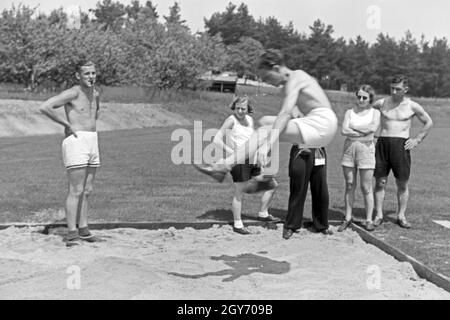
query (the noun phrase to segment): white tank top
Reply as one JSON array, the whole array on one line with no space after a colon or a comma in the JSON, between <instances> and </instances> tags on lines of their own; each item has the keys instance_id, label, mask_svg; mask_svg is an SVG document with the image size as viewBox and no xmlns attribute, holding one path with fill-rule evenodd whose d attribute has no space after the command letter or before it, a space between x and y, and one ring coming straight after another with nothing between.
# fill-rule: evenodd
<instances>
[{"instance_id":1,"label":"white tank top","mask_svg":"<svg viewBox=\"0 0 450 320\"><path fill-rule=\"evenodd\" d=\"M251 116L247 115L245 116L249 126L244 126L238 121L234 115L231 116L234 122L233 128L231 130L227 130L226 144L231 148L235 150L245 144L245 143L250 137L254 131L253 124L253 120Z\"/></svg>"},{"instance_id":2,"label":"white tank top","mask_svg":"<svg viewBox=\"0 0 450 320\"><path fill-rule=\"evenodd\" d=\"M355 113L353 109L350 110L349 119L349 125L353 124L354 125L368 125L372 123L374 115L374 109L370 107L369 112L368 112L362 115L359 113ZM374 133L369 134L363 137L349 137L349 139L353 140L366 141L370 141L374 139Z\"/></svg>"}]
</instances>

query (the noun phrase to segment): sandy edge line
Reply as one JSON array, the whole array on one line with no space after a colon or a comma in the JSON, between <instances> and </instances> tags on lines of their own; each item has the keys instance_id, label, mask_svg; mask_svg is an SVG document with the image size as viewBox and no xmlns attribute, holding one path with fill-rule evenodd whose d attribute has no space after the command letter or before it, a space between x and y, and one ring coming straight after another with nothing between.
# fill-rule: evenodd
<instances>
[{"instance_id":1,"label":"sandy edge line","mask_svg":"<svg viewBox=\"0 0 450 320\"><path fill-rule=\"evenodd\" d=\"M410 256L398 249L377 238L371 234L367 231L353 223L351 225L352 230L358 233L361 238L367 243L371 244L379 248L379 249L392 256L396 259L401 262L409 262L413 267L418 276L424 279L449 292L450 292L450 279L442 274L434 271L430 268L421 262Z\"/></svg>"},{"instance_id":2,"label":"sandy edge line","mask_svg":"<svg viewBox=\"0 0 450 320\"><path fill-rule=\"evenodd\" d=\"M349 226L366 242L375 246L384 252L392 256L397 260L401 262L409 262L413 267L418 276L449 292L450 292L450 279L443 275L434 271L419 261L396 248L377 238L362 228L353 223ZM214 225L232 225L232 223L227 221L209 221L205 222L93 222L88 224L91 230L124 228L145 229L149 230L166 229L173 227L176 229L181 229L189 227L196 229L206 229L210 228ZM0 224L0 231L12 227L44 227L43 234L48 234L50 228L66 227L66 223L11 223L7 224ZM261 226L265 227L274 223L257 221L246 221L246 226ZM341 221L330 220L330 225L339 225ZM284 223L282 221L278 223Z\"/></svg>"}]
</instances>

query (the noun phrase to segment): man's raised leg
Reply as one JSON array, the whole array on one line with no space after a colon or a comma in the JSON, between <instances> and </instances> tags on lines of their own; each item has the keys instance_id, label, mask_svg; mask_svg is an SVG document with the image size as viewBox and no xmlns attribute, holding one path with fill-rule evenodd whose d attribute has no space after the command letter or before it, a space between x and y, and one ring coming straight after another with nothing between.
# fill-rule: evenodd
<instances>
[{"instance_id":1,"label":"man's raised leg","mask_svg":"<svg viewBox=\"0 0 450 320\"><path fill-rule=\"evenodd\" d=\"M257 151L271 146L267 146L268 142L269 134L272 133L272 126L262 126L255 131L249 139L242 147L237 149L234 153L230 155L222 161L217 161L215 168L222 169L223 167L230 168L236 164L245 163L245 159L252 159ZM281 142L288 142L294 144L303 144L303 138L298 127L293 121L289 121L284 130L280 132L278 140Z\"/></svg>"},{"instance_id":2,"label":"man's raised leg","mask_svg":"<svg viewBox=\"0 0 450 320\"><path fill-rule=\"evenodd\" d=\"M224 179L226 174L235 164L244 164L247 159L253 159L257 151L266 156L273 144L269 144L268 139L271 138L271 143L276 143L276 136L268 135L273 132L272 130L272 126L264 126L257 129L250 137L245 144L238 148L226 158L218 161L212 165L202 166L194 165L196 169L205 174L209 175L221 183ZM285 142L303 144L304 142L302 135L298 127L294 122L290 120L283 131L279 134L278 139L279 142ZM278 161L278 159L272 159L272 161Z\"/></svg>"}]
</instances>

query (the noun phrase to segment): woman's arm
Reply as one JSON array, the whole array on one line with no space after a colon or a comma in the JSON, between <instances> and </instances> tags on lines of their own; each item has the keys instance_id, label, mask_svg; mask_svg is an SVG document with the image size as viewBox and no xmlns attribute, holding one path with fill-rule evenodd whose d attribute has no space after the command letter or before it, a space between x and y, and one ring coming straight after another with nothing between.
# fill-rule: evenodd
<instances>
[{"instance_id":1,"label":"woman's arm","mask_svg":"<svg viewBox=\"0 0 450 320\"><path fill-rule=\"evenodd\" d=\"M349 125L350 115L351 109L346 111L343 122L341 132L343 136L352 137L362 137L366 135L360 132L358 132L352 129Z\"/></svg>"},{"instance_id":2,"label":"woman's arm","mask_svg":"<svg viewBox=\"0 0 450 320\"><path fill-rule=\"evenodd\" d=\"M355 131L365 134L370 134L376 132L379 126L380 122L380 111L376 109L375 109L373 113L373 117L371 123L367 125L351 125L353 126L349 127Z\"/></svg>"}]
</instances>

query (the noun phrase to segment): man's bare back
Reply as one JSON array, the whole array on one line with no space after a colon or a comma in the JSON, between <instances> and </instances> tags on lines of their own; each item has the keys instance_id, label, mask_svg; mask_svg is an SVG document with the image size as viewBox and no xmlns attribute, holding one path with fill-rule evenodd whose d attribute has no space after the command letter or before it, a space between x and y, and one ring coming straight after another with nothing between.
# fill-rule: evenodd
<instances>
[{"instance_id":1,"label":"man's bare back","mask_svg":"<svg viewBox=\"0 0 450 320\"><path fill-rule=\"evenodd\" d=\"M304 115L306 115L312 110L318 108L325 108L332 109L329 101L325 93L316 81L315 79L305 72L301 70L293 71L283 89L285 97L285 101L298 107L299 111Z\"/></svg>"}]
</instances>

